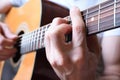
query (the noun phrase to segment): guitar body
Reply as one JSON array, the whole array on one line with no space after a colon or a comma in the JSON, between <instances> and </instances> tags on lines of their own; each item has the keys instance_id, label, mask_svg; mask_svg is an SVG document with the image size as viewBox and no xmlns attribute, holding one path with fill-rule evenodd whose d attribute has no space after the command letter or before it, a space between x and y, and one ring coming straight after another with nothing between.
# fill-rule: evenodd
<instances>
[{"instance_id":1,"label":"guitar body","mask_svg":"<svg viewBox=\"0 0 120 80\"><path fill-rule=\"evenodd\" d=\"M68 15L68 10L60 6L50 2L47 0L28 0L28 2L24 5L22 7L16 8L15 7L11 9L8 13L5 18L5 23L7 23L10 28L10 30L14 33L18 35L26 34L26 33L34 31L34 30L43 25L50 23L53 19L55 17L64 17ZM3 80L43 80L60 80L56 75L53 70L46 58L45 51L45 49L44 48L37 51L29 53L24 53L24 55L20 55L20 52L18 48L18 51L15 57L9 59L4 62L0 62L0 78ZM105 8L107 9L102 8L102 10L99 6L103 7L100 3L99 5L88 9L84 11L83 12L84 17L83 17L85 21L86 27L88 31L87 32L88 35L96 34L107 30L116 28L120 26L119 22L120 22L116 16L115 18L115 15L118 16L119 10L119 6L118 9L114 10L115 8L111 7L113 5L107 5L111 8L107 7ZM109 13L112 13L108 15L102 17L100 12L100 10L109 12ZM116 2L111 0L110 3L111 4L116 5ZM86 16L91 15L91 12L94 12L90 18L86 18ZM104 7L106 3L106 6L109 1L102 4L104 4ZM119 5L119 1L117 1L118 7ZM93 9L101 9L99 10L97 10L98 12L97 11ZM118 12L117 13L116 15L114 11ZM90 11L88 10L94 10L92 11L88 12ZM108 11L108 10L113 11L111 12ZM97 17L101 16L101 18L99 18ZM113 22L109 22L110 21L114 21ZM115 20L117 22L114 22ZM117 24L116 25L116 26L113 25ZM95 29L95 30L92 29L96 28ZM32 49L34 47L33 45ZM97 8L94 7L99 7ZM108 22L110 23L109 25ZM96 23L97 21L97 25ZM98 14L99 13L99 16ZM102 23L104 24L101 24ZM105 25L106 24L108 25Z\"/></svg>"},{"instance_id":2,"label":"guitar body","mask_svg":"<svg viewBox=\"0 0 120 80\"><path fill-rule=\"evenodd\" d=\"M57 5L46 0L30 0L22 6L20 7L13 7L8 13L5 18L5 23L7 23L10 28L10 29L13 33L18 35L25 34L32 31L36 29L42 25L44 25L51 22L54 17L64 17L68 15L68 10L63 8L63 7ZM37 80L35 79L40 80L53 80L53 79L46 78L42 78L44 77L40 75L45 75L46 77L48 76L52 77L53 76L54 80L57 80L59 79L54 72L51 67L46 58L45 54L45 50L43 49L38 51L28 53L23 55L18 56L17 58L16 56L14 57L18 59L17 60L17 61L12 58L11 58L8 60L1 62L0 67L0 79L5 80L32 80L30 79ZM46 70L50 69L52 76L47 73L49 72L45 71L42 71L44 67ZM41 70L43 73L45 74L41 74Z\"/></svg>"},{"instance_id":3,"label":"guitar body","mask_svg":"<svg viewBox=\"0 0 120 80\"><path fill-rule=\"evenodd\" d=\"M9 13L7 15L5 19L5 21L8 25L9 26L11 31L16 34L18 34L30 32L39 27L40 26L42 9L41 5L41 1L39 0L29 0L26 4L21 7L17 8L17 6L15 9L15 7L11 9ZM13 60L14 59L9 59L9 63L10 63L13 69L19 66L19 68L17 72L14 77L14 79L14 80L29 80L31 79L34 66L35 59L36 53L37 52L31 52L33 53L26 54L21 56L19 60L19 62L18 60L15 64ZM6 75L2 74L2 76L10 77L8 76L10 75L12 74L12 72L9 74L8 72ZM3 68L4 68L4 64L3 64ZM9 79L9 80L13 80L13 79ZM9 68L8 66L6 69ZM5 62L1 62L3 63L4 63ZM2 64L1 65L2 67Z\"/></svg>"}]
</instances>

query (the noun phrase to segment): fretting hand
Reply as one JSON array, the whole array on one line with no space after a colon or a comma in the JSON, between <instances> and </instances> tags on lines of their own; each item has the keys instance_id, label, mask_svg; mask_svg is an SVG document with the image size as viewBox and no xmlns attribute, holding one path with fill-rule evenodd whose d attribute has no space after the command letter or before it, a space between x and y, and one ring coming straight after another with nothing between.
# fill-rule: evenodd
<instances>
[{"instance_id":1,"label":"fretting hand","mask_svg":"<svg viewBox=\"0 0 120 80\"><path fill-rule=\"evenodd\" d=\"M52 66L57 75L62 79L60 80L88 80L87 77L89 73L88 65L89 67L89 61L88 61L90 57L88 55L92 53L88 50L86 41L85 26L79 10L78 8L75 8L71 10L70 15L72 21L72 25L68 24L68 21L62 18L55 18L52 23L50 27L46 33L45 38L46 55L48 60ZM65 42L65 34L72 32L72 41L68 43ZM91 79L89 77L89 80L91 80L93 79ZM93 63L94 65L94 60ZM91 62L90 64L92 65Z\"/></svg>"}]
</instances>

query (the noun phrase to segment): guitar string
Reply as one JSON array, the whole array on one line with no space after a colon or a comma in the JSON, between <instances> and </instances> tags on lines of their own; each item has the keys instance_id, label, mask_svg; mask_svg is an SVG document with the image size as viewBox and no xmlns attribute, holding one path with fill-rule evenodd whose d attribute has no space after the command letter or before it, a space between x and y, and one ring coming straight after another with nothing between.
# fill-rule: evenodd
<instances>
[{"instance_id":1,"label":"guitar string","mask_svg":"<svg viewBox=\"0 0 120 80\"><path fill-rule=\"evenodd\" d=\"M18 41L21 41L22 37L25 37L25 35L21 35L19 39L21 39ZM82 16L90 15L92 13L87 13L89 14L85 14ZM120 6L119 6L115 8L120 8ZM40 32L42 30L40 27ZM45 27L47 26L42 26ZM118 2L120 2L119 0ZM95 10L94 12L96 12ZM119 13L119 12L118 11L118 13ZM30 33L29 32L29 34L30 34ZM26 43L26 40L25 41ZM20 45L19 44L19 46L20 46Z\"/></svg>"},{"instance_id":2,"label":"guitar string","mask_svg":"<svg viewBox=\"0 0 120 80\"><path fill-rule=\"evenodd\" d=\"M44 32L44 29L43 30Z\"/></svg>"},{"instance_id":3,"label":"guitar string","mask_svg":"<svg viewBox=\"0 0 120 80\"><path fill-rule=\"evenodd\" d=\"M91 16L89 18L92 18L92 17L96 16L95 14L94 16ZM84 16L91 14L91 13L86 14ZM120 8L120 6L116 8ZM95 12L99 10L93 11ZM103 12L105 13L109 11ZM117 1L120 2L120 1ZM102 8L101 8L102 9ZM109 10L110 11L110 10ZM103 14L103 13L102 13ZM98 15L97 15L98 16ZM43 27L44 27L44 26Z\"/></svg>"}]
</instances>

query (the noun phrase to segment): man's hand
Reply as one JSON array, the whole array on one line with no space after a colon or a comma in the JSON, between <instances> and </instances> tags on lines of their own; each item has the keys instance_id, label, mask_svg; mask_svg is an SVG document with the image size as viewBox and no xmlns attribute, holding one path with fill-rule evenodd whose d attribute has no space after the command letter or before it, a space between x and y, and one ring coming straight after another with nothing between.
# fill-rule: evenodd
<instances>
[{"instance_id":1,"label":"man's hand","mask_svg":"<svg viewBox=\"0 0 120 80\"><path fill-rule=\"evenodd\" d=\"M16 42L17 36L15 35L11 32L10 31L7 25L3 23L0 22L0 60L5 60L11 57L12 56L13 56L16 51L16 48L15 50L14 46Z\"/></svg>"},{"instance_id":2,"label":"man's hand","mask_svg":"<svg viewBox=\"0 0 120 80\"><path fill-rule=\"evenodd\" d=\"M48 60L52 66L56 73L61 79L62 80L94 80L87 76L89 76L89 69L94 66L92 65L95 64L95 67L96 67L96 64L93 62L95 61L93 55L92 57L88 55L92 54L88 49L86 39L86 35L85 26L80 12L78 8L75 8L71 10L70 15L72 21L72 25L68 24L68 21L62 18L55 18L52 23L50 27L46 33L45 38L46 55ZM66 43L65 39L65 35L69 33L72 32L72 41L67 43ZM94 72L93 71L93 76L96 68L94 68L92 68ZM91 61L88 60L91 59ZM92 63L90 62L93 61Z\"/></svg>"}]
</instances>

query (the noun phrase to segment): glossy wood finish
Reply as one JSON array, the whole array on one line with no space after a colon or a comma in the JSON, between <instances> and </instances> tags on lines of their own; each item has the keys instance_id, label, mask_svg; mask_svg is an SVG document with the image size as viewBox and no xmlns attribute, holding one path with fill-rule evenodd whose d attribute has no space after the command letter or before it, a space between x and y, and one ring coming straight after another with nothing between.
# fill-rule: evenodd
<instances>
[{"instance_id":1,"label":"glossy wood finish","mask_svg":"<svg viewBox=\"0 0 120 80\"><path fill-rule=\"evenodd\" d=\"M10 27L10 29L13 33L18 34L22 31L25 33L26 33L30 32L34 30L42 25L49 23L53 20L54 17L64 17L68 15L68 10L55 4L50 2L46 0L29 0L26 4L21 7L17 8L15 7L10 10L7 15L5 19L5 21ZM36 51L28 54L22 55L22 56L19 61L21 61L20 66L14 78L12 79L17 80L31 80L31 77L34 80L59 80L59 79L56 75L48 62L46 58L44 49L37 51L37 57L36 55ZM16 64L13 63L13 60L11 63L12 58L10 59L11 65L15 66ZM2 68L3 64L2 63L0 67L1 69L2 72ZM41 16L42 14L42 18L41 20Z\"/></svg>"},{"instance_id":2,"label":"glossy wood finish","mask_svg":"<svg viewBox=\"0 0 120 80\"><path fill-rule=\"evenodd\" d=\"M25 31L23 32L26 33L32 31L40 26L41 12L42 11L41 8L41 1L39 0L29 0L26 4L21 7L17 8L15 8L15 7L11 9L7 16L6 15L5 21L8 25L9 26L11 31L16 34L17 34L21 31ZM20 58L21 62L21 63L18 71L14 78L14 80L30 80L32 76L34 64L35 60L36 52L33 52L22 56L21 60ZM21 25L24 24L25 24L25 26ZM14 67L14 64L13 65Z\"/></svg>"},{"instance_id":3,"label":"glossy wood finish","mask_svg":"<svg viewBox=\"0 0 120 80\"><path fill-rule=\"evenodd\" d=\"M45 49L41 49L37 51L37 54L35 64L33 75L32 80L59 80L59 79L56 75L49 63L46 58L45 51ZM42 0L42 17L41 26L45 25L46 24L51 23L54 18L57 17L65 17L69 15L69 13L68 9L65 8L53 3L48 1L49 0Z\"/></svg>"}]
</instances>

